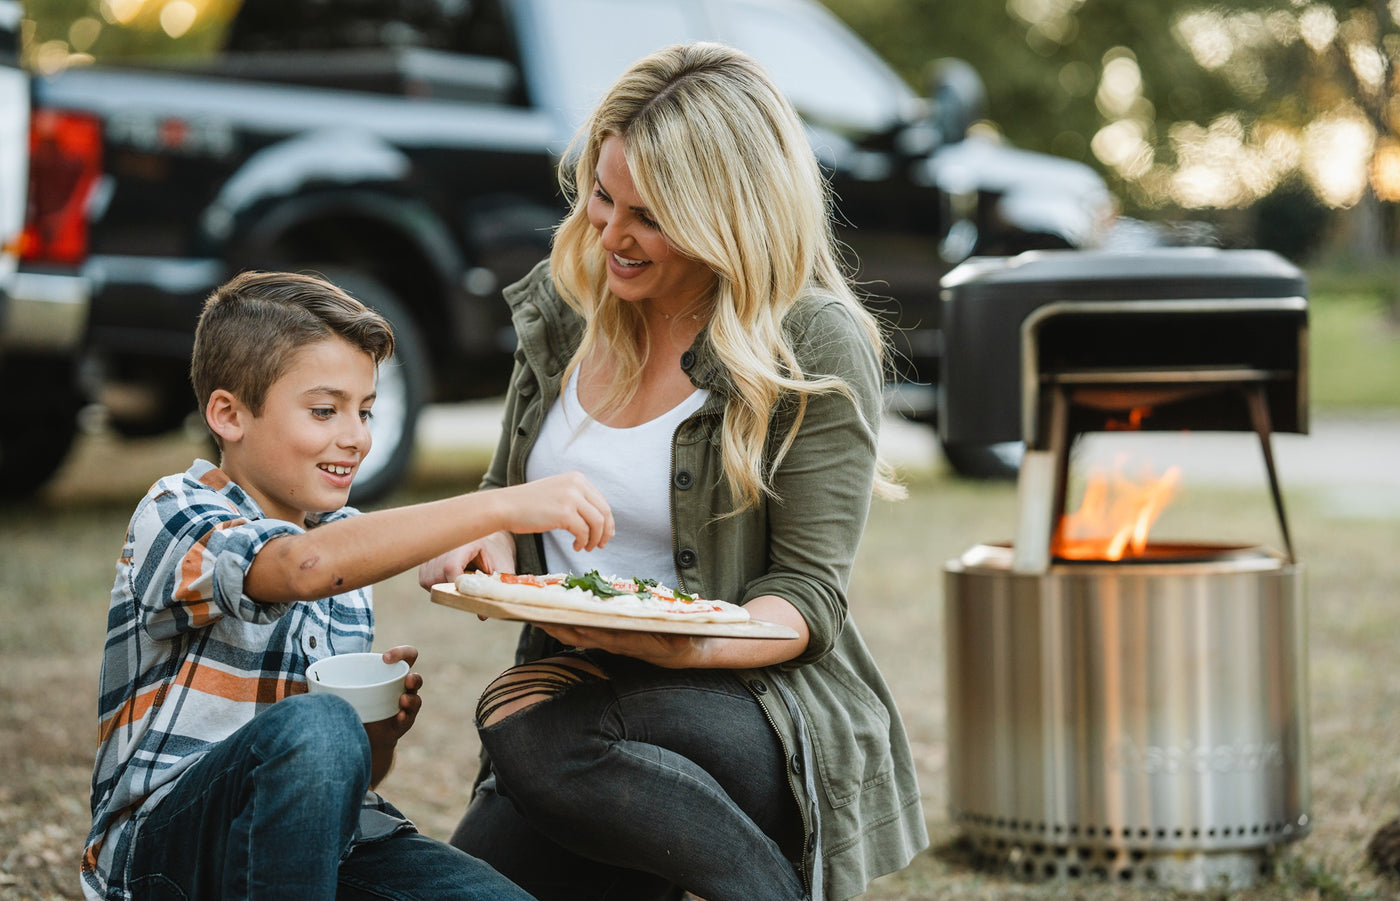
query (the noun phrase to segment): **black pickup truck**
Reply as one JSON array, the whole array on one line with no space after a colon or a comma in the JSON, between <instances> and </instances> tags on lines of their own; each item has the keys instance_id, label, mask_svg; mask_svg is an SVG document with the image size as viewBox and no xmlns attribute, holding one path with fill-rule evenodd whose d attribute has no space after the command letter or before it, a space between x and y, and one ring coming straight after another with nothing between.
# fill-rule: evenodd
<instances>
[{"instance_id":1,"label":"black pickup truck","mask_svg":"<svg viewBox=\"0 0 1400 901\"><path fill-rule=\"evenodd\" d=\"M982 115L981 83L967 65L946 61L922 98L830 13L810 0L246 0L227 25L219 52L177 63L77 66L35 81L37 105L92 122L102 135L102 174L83 200L90 220L86 269L94 284L84 364L116 430L149 435L180 426L194 407L185 367L201 299L219 282L242 268L275 267L321 271L390 317L400 336L398 360L383 370L375 421L376 447L357 483L356 500L365 503L395 486L409 464L421 405L498 396L505 388L515 338L499 291L544 255L562 207L554 171L560 152L594 101L630 61L667 43L707 38L736 45L765 62L803 115L839 199L841 231L877 310L897 328L900 371L890 390L905 414L932 422L939 354L938 280L949 267L969 256L1099 244L1114 206L1102 180L1084 165L1011 148L968 131ZM988 464L982 448L944 448L956 468L974 474Z\"/></svg>"}]
</instances>

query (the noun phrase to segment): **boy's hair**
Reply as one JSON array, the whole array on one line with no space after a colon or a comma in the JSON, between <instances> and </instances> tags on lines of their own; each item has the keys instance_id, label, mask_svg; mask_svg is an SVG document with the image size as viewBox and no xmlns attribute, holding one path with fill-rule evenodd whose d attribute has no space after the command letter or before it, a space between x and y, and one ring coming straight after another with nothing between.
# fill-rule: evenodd
<instances>
[{"instance_id":1,"label":"boy's hair","mask_svg":"<svg viewBox=\"0 0 1400 901\"><path fill-rule=\"evenodd\" d=\"M190 377L201 412L214 391L221 388L232 393L256 415L260 415L271 386L286 372L296 352L311 343L337 336L371 356L378 365L391 357L394 350L393 330L385 318L325 279L300 273L250 271L239 274L215 290L206 300L195 332Z\"/></svg>"}]
</instances>

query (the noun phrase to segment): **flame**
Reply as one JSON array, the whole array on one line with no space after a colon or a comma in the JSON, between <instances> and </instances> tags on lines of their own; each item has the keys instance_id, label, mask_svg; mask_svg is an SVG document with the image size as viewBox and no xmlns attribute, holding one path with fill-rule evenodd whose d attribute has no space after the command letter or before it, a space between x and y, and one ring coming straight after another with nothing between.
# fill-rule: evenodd
<instances>
[{"instance_id":1,"label":"flame","mask_svg":"<svg viewBox=\"0 0 1400 901\"><path fill-rule=\"evenodd\" d=\"M1100 468L1089 471L1079 509L1062 516L1054 543L1053 554L1063 559L1086 560L1120 560L1127 556L1141 556L1147 548L1149 530L1175 495L1181 474L1180 466L1172 466L1158 477L1148 463L1136 478L1126 472L1126 455L1118 455L1111 470Z\"/></svg>"},{"instance_id":2,"label":"flame","mask_svg":"<svg viewBox=\"0 0 1400 901\"><path fill-rule=\"evenodd\" d=\"M1140 431L1143 420L1152 414L1153 410L1152 406L1137 406L1130 409L1126 420L1122 420L1111 417L1107 418L1104 425L1104 431Z\"/></svg>"}]
</instances>

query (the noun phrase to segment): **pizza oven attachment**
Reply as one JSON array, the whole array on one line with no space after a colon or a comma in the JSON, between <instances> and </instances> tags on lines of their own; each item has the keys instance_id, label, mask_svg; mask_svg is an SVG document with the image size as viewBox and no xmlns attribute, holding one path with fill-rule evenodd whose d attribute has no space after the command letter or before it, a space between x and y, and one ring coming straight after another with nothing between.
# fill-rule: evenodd
<instances>
[{"instance_id":1,"label":"pizza oven attachment","mask_svg":"<svg viewBox=\"0 0 1400 901\"><path fill-rule=\"evenodd\" d=\"M1249 885L1269 873L1276 848L1310 831L1304 593L1270 447L1273 431L1307 432L1305 285L1298 270L1270 253L1192 248L1135 254L1047 253L971 261L948 275L944 290L945 362L941 427L947 440L988 443L1019 438L1027 445L1018 481L1018 520L1014 543L977 545L945 566L950 815L985 859L1035 878L1105 877L1195 890ZM1148 544L1136 557L1070 560L1056 554L1074 441L1084 433L1129 427L1145 430L1253 431L1259 436L1284 549L1204 543ZM971 358L958 347L979 347L971 372L957 367ZM994 361L1012 374L991 372Z\"/></svg>"}]
</instances>

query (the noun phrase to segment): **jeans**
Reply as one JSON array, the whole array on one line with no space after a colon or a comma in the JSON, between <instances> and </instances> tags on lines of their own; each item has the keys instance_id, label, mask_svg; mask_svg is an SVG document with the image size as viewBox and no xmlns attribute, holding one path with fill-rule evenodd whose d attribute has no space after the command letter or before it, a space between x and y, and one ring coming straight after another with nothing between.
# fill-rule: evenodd
<instances>
[{"instance_id":1,"label":"jeans","mask_svg":"<svg viewBox=\"0 0 1400 901\"><path fill-rule=\"evenodd\" d=\"M407 829L367 841L356 841L361 805L370 783L369 741L353 709L345 700L327 695L298 695L277 702L205 754L179 778L169 794L141 819L130 853L127 884L136 898L171 899L469 899L473 901L528 901L528 895L485 864L448 845Z\"/></svg>"},{"instance_id":2,"label":"jeans","mask_svg":"<svg viewBox=\"0 0 1400 901\"><path fill-rule=\"evenodd\" d=\"M609 678L588 677L559 687L557 695L479 729L482 742L492 762L493 775L482 783L450 842L493 865L542 901L674 899L683 888L710 901L781 901L805 898L804 884L792 860L801 856L803 830L798 807L787 780L787 763L782 745L758 702L731 672L718 670L667 670L629 659L593 652L587 655Z\"/></svg>"}]
</instances>

